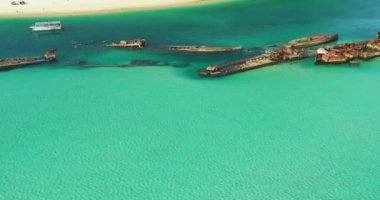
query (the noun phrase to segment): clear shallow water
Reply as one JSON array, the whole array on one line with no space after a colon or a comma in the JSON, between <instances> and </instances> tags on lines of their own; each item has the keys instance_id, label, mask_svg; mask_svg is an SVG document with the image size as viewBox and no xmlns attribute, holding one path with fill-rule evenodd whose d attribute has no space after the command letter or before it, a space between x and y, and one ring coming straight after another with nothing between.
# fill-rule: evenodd
<instances>
[{"instance_id":1,"label":"clear shallow water","mask_svg":"<svg viewBox=\"0 0 380 200\"><path fill-rule=\"evenodd\" d=\"M380 59L364 62L358 67L336 66L315 66L312 59L265 68L219 79L205 79L197 77L196 70L208 64L237 59L246 55L231 54L208 56L178 54L150 51L124 51L87 47L72 49L71 42L99 43L103 40L140 37L146 38L153 44L177 44L242 45L246 47L275 44L308 34L336 32L341 33L341 41L348 41L373 38L380 20L377 15L379 8L375 2L329 1L330 6L321 8L325 1L262 1L258 2L240 1L226 4L191 8L82 17L61 17L67 30L59 34L35 35L26 29L36 19L0 19L2 44L0 48L1 57L39 54L52 47L59 48L59 63L26 68L0 73L0 199L377 199L380 194L379 173L380 118L379 93ZM82 69L69 63L80 59L93 63L124 63L136 58L190 63L189 67L102 68Z\"/></svg>"}]
</instances>

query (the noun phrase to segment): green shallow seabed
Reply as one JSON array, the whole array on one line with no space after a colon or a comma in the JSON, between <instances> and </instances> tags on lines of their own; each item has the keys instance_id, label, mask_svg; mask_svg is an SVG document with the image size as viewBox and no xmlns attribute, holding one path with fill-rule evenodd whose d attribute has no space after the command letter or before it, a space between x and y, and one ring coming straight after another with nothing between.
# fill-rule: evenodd
<instances>
[{"instance_id":1,"label":"green shallow seabed","mask_svg":"<svg viewBox=\"0 0 380 200\"><path fill-rule=\"evenodd\" d=\"M0 56L7 57L26 55L37 55L52 47L59 48L59 63L19 69L0 73L0 200L67 199L283 199L378 199L380 195L380 100L380 59L364 62L358 67L342 66L315 66L312 59L269 67L217 79L201 78L196 74L197 70L209 64L239 59L251 54L200 55L149 51L121 51L89 46L74 49L70 44L76 41L98 45L103 40L140 37L148 39L151 44L191 44L261 46L275 44L314 33L340 33L342 43L373 38L380 28L379 5L374 1L337 0L333 1L234 1L230 3L197 7L91 16L60 17L67 30L54 34L32 34L27 27L39 18L0 19ZM82 59L91 63L124 63L137 58L191 63L188 67L80 68L69 63Z\"/></svg>"}]
</instances>

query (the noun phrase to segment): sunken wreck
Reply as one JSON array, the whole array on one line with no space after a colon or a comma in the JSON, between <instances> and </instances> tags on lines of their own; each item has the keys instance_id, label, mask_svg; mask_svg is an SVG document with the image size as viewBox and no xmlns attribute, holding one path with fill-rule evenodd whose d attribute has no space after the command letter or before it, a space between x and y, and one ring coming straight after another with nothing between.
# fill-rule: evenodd
<instances>
[{"instance_id":1,"label":"sunken wreck","mask_svg":"<svg viewBox=\"0 0 380 200\"><path fill-rule=\"evenodd\" d=\"M8 58L0 59L0 70L9 70L17 68L24 67L29 65L33 65L46 63L56 61L56 49L52 49L48 51L42 56L28 57L24 57Z\"/></svg>"}]
</instances>

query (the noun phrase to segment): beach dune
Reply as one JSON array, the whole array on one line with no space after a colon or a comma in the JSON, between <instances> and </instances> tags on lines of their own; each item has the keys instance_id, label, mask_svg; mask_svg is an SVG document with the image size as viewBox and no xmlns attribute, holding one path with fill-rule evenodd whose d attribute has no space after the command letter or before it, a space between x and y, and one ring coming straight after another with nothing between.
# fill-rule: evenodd
<instances>
[{"instance_id":1,"label":"beach dune","mask_svg":"<svg viewBox=\"0 0 380 200\"><path fill-rule=\"evenodd\" d=\"M206 3L217 0L23 0L27 3L23 5L12 5L12 1L21 2L18 0L2 0L0 3L0 16L21 16L52 15L71 15L93 13L101 13L122 11L152 9L185 6Z\"/></svg>"}]
</instances>

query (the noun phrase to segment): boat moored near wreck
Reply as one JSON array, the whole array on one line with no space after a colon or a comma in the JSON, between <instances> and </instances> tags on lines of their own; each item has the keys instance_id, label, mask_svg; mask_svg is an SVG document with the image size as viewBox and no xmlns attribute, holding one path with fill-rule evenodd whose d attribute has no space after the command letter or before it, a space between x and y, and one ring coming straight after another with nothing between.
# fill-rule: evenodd
<instances>
[{"instance_id":1,"label":"boat moored near wreck","mask_svg":"<svg viewBox=\"0 0 380 200\"><path fill-rule=\"evenodd\" d=\"M34 25L30 26L31 29L36 32L47 31L56 31L63 30L64 28L60 21L48 21L46 22L36 22Z\"/></svg>"},{"instance_id":2,"label":"boat moored near wreck","mask_svg":"<svg viewBox=\"0 0 380 200\"><path fill-rule=\"evenodd\" d=\"M48 51L42 56L31 57L27 57L11 58L0 59L0 70L8 70L22 67L30 65L46 63L55 61L56 59L56 49L52 49Z\"/></svg>"}]
</instances>

